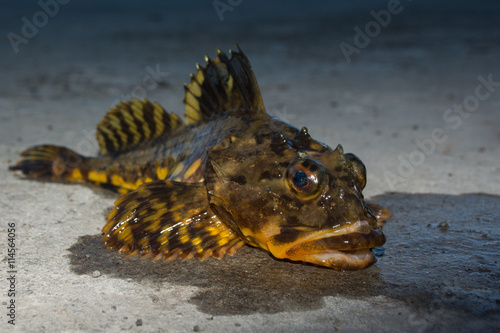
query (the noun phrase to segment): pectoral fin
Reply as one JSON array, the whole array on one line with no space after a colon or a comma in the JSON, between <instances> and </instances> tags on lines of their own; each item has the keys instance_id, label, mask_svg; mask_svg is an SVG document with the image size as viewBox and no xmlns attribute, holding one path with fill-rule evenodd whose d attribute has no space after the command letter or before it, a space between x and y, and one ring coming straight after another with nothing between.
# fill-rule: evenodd
<instances>
[{"instance_id":1,"label":"pectoral fin","mask_svg":"<svg viewBox=\"0 0 500 333\"><path fill-rule=\"evenodd\" d=\"M140 186L137 190L131 192L122 197L115 202L115 207L108 217L107 223L103 229L103 243L109 248L131 255L139 255L156 259L172 260L178 258L185 260L195 257L204 260L210 257L221 258L226 254L233 255L244 243L234 232L223 223L219 219L210 208L204 183L185 183L170 181L155 181Z\"/></svg>"}]
</instances>

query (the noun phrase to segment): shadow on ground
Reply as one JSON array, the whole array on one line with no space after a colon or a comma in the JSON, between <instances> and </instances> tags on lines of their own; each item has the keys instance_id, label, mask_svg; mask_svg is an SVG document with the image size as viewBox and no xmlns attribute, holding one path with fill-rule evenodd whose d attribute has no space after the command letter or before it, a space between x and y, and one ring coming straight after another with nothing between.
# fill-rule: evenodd
<instances>
[{"instance_id":1,"label":"shadow on ground","mask_svg":"<svg viewBox=\"0 0 500 333\"><path fill-rule=\"evenodd\" d=\"M130 279L160 287L165 284L171 285L196 286L201 290L190 300L199 310L212 315L250 314L255 312L269 313L318 309L324 306L323 296L341 296L359 298L382 295L399 300L420 311L437 311L441 309L453 309L479 316L500 312L500 214L496 208L500 206L500 197L486 194L468 194L457 196L434 194L411 194L393 193L376 197L372 200L392 210L395 216L383 227L388 240L376 265L363 271L343 272L297 263L275 260L266 253L254 248L244 247L233 257L227 257L222 260L158 262L128 258L102 247L99 235L83 236L69 250L71 268L77 274L91 274L95 271L117 278Z\"/></svg>"}]
</instances>

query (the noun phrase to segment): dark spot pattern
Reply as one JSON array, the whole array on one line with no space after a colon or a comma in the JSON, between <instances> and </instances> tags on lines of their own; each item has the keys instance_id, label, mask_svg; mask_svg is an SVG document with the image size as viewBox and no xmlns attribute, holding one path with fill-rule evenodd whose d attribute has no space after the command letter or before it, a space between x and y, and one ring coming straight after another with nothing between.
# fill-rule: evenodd
<instances>
[{"instance_id":1,"label":"dark spot pattern","mask_svg":"<svg viewBox=\"0 0 500 333\"><path fill-rule=\"evenodd\" d=\"M273 171L267 170L263 172L262 173L259 179L260 180L269 179L269 180L281 178L282 176L282 175L281 171L277 170L271 170Z\"/></svg>"},{"instance_id":2,"label":"dark spot pattern","mask_svg":"<svg viewBox=\"0 0 500 333\"><path fill-rule=\"evenodd\" d=\"M290 164L290 162L288 161L284 161L286 162L281 162L280 161L279 166L286 168L288 168Z\"/></svg>"},{"instance_id":3,"label":"dark spot pattern","mask_svg":"<svg viewBox=\"0 0 500 333\"><path fill-rule=\"evenodd\" d=\"M240 176L233 177L229 180L236 183L240 185L245 185L247 182L246 177L242 175L238 175Z\"/></svg>"},{"instance_id":4,"label":"dark spot pattern","mask_svg":"<svg viewBox=\"0 0 500 333\"><path fill-rule=\"evenodd\" d=\"M297 216L293 215L289 215L286 217L287 225L291 226L298 225L299 223L299 218Z\"/></svg>"},{"instance_id":5,"label":"dark spot pattern","mask_svg":"<svg viewBox=\"0 0 500 333\"><path fill-rule=\"evenodd\" d=\"M302 208L304 204L299 200L295 200L290 197L286 195L281 195L280 197L284 204L292 207L298 209Z\"/></svg>"},{"instance_id":6,"label":"dark spot pattern","mask_svg":"<svg viewBox=\"0 0 500 333\"><path fill-rule=\"evenodd\" d=\"M313 164L311 160L307 159L306 159L301 163L303 167L309 169L311 166Z\"/></svg>"},{"instance_id":7,"label":"dark spot pattern","mask_svg":"<svg viewBox=\"0 0 500 333\"><path fill-rule=\"evenodd\" d=\"M297 230L292 228L282 228L280 234L277 235L273 237L273 240L277 242L279 244L290 244L296 241L303 233L301 230Z\"/></svg>"}]
</instances>

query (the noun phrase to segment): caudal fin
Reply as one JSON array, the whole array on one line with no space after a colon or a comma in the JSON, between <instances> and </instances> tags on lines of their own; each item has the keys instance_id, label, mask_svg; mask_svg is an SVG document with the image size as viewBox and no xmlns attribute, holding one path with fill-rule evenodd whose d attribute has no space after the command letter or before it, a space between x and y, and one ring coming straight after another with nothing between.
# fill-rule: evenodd
<instances>
[{"instance_id":1,"label":"caudal fin","mask_svg":"<svg viewBox=\"0 0 500 333\"><path fill-rule=\"evenodd\" d=\"M82 174L80 169L86 158L67 148L51 145L40 145L29 148L21 153L22 160L15 165L8 168L12 171L20 171L24 174L32 178L41 178L50 179L56 181L76 181L83 180Z\"/></svg>"}]
</instances>

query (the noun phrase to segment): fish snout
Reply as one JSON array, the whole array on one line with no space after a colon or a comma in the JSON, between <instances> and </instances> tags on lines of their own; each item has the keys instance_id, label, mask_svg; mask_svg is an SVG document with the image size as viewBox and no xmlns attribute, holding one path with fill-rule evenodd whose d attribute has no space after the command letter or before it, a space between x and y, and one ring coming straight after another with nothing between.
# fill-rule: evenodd
<instances>
[{"instance_id":1,"label":"fish snout","mask_svg":"<svg viewBox=\"0 0 500 333\"><path fill-rule=\"evenodd\" d=\"M296 261L301 261L332 268L338 270L358 270L368 267L376 262L376 258L371 251L372 248L381 246L385 243L386 239L384 235L381 231L373 229L369 221L357 221L336 229L330 229L315 231L308 234L305 231L303 237L298 237L296 241L287 246L275 247L271 241L269 248L272 254L278 258L284 258Z\"/></svg>"}]
</instances>

